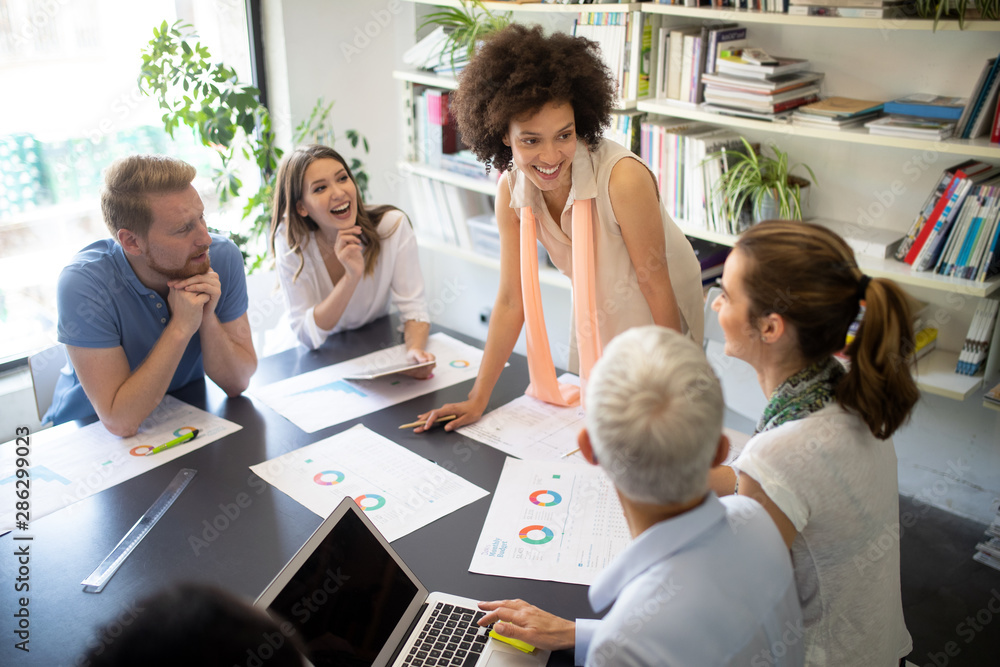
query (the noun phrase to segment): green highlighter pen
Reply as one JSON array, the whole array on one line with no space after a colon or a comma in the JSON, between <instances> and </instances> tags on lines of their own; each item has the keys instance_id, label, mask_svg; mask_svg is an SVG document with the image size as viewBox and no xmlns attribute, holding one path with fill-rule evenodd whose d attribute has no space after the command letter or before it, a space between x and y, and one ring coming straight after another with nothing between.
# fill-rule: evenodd
<instances>
[{"instance_id":1,"label":"green highlighter pen","mask_svg":"<svg viewBox=\"0 0 1000 667\"><path fill-rule=\"evenodd\" d=\"M194 429L194 430L162 445L156 447L145 453L145 456L147 456L161 452L165 450L192 440L198 435L199 431L198 429Z\"/></svg>"}]
</instances>

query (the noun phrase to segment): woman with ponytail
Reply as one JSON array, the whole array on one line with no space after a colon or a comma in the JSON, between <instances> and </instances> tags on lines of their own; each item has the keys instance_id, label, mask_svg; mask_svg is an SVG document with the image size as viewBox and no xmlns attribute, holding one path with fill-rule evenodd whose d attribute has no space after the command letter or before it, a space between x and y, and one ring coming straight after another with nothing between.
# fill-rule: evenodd
<instances>
[{"instance_id":1,"label":"woman with ponytail","mask_svg":"<svg viewBox=\"0 0 1000 667\"><path fill-rule=\"evenodd\" d=\"M735 493L755 498L769 511L790 550L803 614L807 665L896 665L913 647L903 619L900 592L897 462L890 436L905 422L920 395L910 372L913 338L906 296L893 281L866 276L857 267L852 251L840 237L821 226L789 221L772 221L759 224L742 235L726 262L722 279L723 292L713 304L725 334L725 354L750 362L769 401L752 438L731 466L712 470L712 488L721 495ZM865 315L855 339L847 349L848 371L833 355L844 347L848 329L858 314L864 301Z\"/></svg>"}]
</instances>

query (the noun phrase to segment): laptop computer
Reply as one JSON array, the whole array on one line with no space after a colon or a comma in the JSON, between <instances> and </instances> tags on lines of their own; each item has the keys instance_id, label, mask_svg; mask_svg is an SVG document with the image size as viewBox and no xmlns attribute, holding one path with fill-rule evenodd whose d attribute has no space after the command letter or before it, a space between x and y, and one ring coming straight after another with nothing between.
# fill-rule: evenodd
<instances>
[{"instance_id":1,"label":"laptop computer","mask_svg":"<svg viewBox=\"0 0 1000 667\"><path fill-rule=\"evenodd\" d=\"M255 601L254 606L265 610L280 622L291 622L314 667L338 666L449 667L528 667L546 664L550 651L536 649L529 654L488 636L488 630L475 624L485 614L478 610L476 600L438 592L429 593L352 498L346 497L317 529Z\"/></svg>"}]
</instances>

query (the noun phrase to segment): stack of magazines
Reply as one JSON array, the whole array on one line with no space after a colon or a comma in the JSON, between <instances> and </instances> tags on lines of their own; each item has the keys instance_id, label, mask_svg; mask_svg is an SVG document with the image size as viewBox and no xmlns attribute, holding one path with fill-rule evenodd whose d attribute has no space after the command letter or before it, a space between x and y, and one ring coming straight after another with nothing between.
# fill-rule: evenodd
<instances>
[{"instance_id":1,"label":"stack of magazines","mask_svg":"<svg viewBox=\"0 0 1000 667\"><path fill-rule=\"evenodd\" d=\"M956 122L947 120L920 118L896 115L889 115L869 122L865 124L871 134L922 139L937 141L950 137L953 133Z\"/></svg>"},{"instance_id":2,"label":"stack of magazines","mask_svg":"<svg viewBox=\"0 0 1000 667\"><path fill-rule=\"evenodd\" d=\"M843 97L830 97L823 100L797 108L791 116L793 124L835 130L856 126L877 118L880 114L882 107L881 102Z\"/></svg>"},{"instance_id":3,"label":"stack of magazines","mask_svg":"<svg viewBox=\"0 0 1000 667\"><path fill-rule=\"evenodd\" d=\"M785 119L794 108L817 101L823 74L807 71L809 63L805 60L768 56L758 49L748 47L741 50L735 50L717 58L715 74L703 74L705 110L720 113L770 120Z\"/></svg>"}]
</instances>

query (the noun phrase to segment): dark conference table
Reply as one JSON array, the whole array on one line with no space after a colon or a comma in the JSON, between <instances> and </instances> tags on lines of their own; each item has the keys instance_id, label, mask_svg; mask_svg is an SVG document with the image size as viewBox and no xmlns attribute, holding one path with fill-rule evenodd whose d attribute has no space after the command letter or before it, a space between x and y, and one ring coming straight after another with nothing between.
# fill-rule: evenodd
<instances>
[{"instance_id":1,"label":"dark conference table","mask_svg":"<svg viewBox=\"0 0 1000 667\"><path fill-rule=\"evenodd\" d=\"M136 603L166 586L185 581L209 582L251 600L258 595L321 522L320 517L252 473L248 467L361 424L489 491L489 495L392 543L427 588L485 600L521 597L565 618L592 617L585 586L474 574L467 571L507 454L441 428L419 435L397 426L415 420L417 414L447 402L465 399L472 385L471 380L311 434L306 433L257 400L245 395L231 400L209 380L191 384L174 393L177 398L244 426L241 430L161 466L47 516L32 521L28 533L16 531L0 537L3 611L0 626L0 665L75 665L87 645L112 639L97 637L96 630L106 622L126 624L137 614ZM261 359L249 390L401 342L394 319L384 318L360 329L332 336L320 350L310 352L301 347ZM163 491L181 468L197 469L196 477L135 549L100 594L84 594L81 584ZM13 591L18 567L13 536L30 535L30 654L15 649L17 598L26 594ZM500 378L489 405L490 411L522 394L528 382L526 358L515 353ZM236 505L242 493L251 500L197 555L189 538L203 539L204 521L212 522L227 506ZM571 651L554 653L549 665L572 665ZM478 348L481 344L466 336L435 326L432 331L442 331Z\"/></svg>"}]
</instances>

